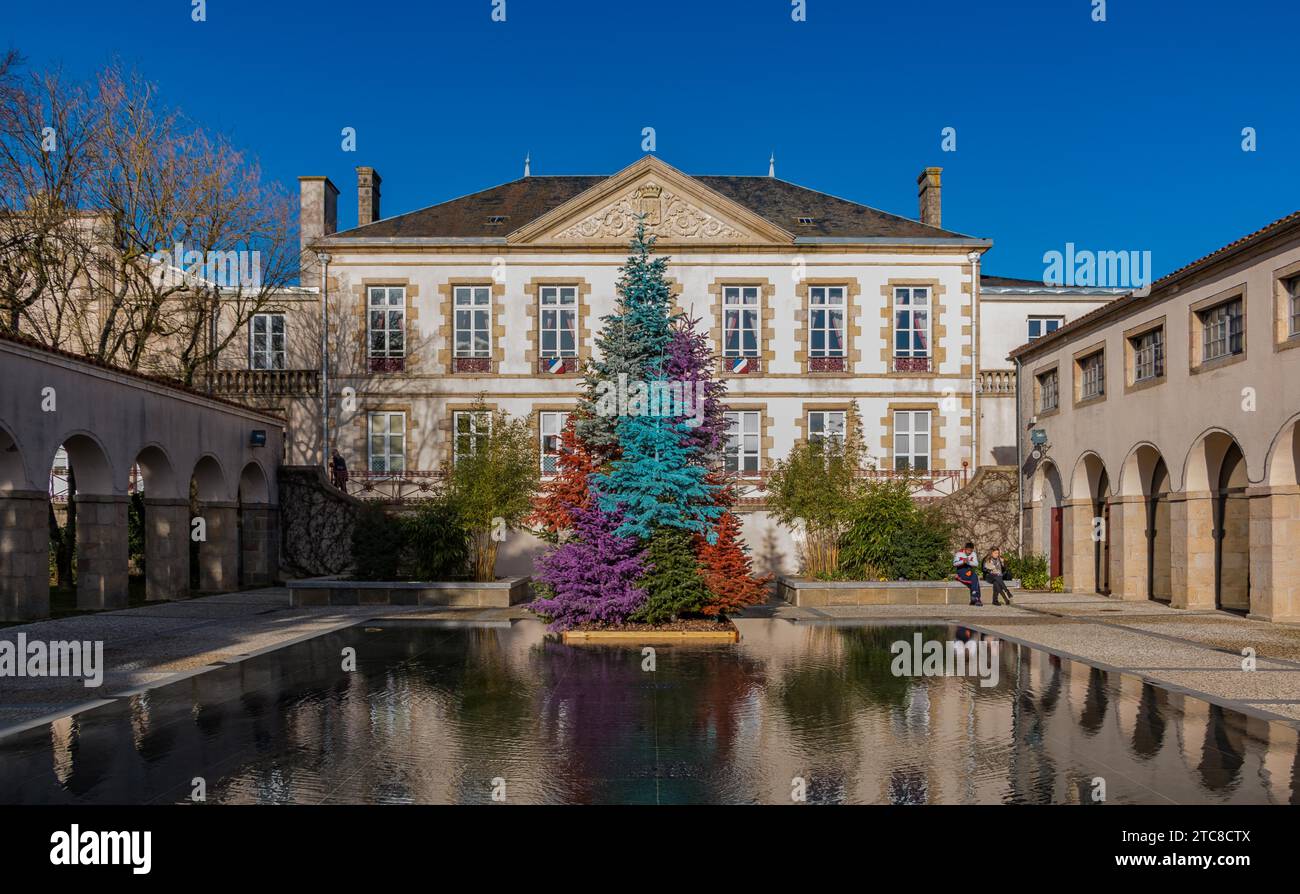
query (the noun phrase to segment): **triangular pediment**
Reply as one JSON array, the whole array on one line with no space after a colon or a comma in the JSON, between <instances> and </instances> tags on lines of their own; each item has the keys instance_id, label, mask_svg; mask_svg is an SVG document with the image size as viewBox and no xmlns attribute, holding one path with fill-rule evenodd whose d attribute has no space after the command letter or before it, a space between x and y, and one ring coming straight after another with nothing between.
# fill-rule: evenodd
<instances>
[{"instance_id":1,"label":"triangular pediment","mask_svg":"<svg viewBox=\"0 0 1300 894\"><path fill-rule=\"evenodd\" d=\"M562 245L568 246L626 244L632 238L639 214L645 216L647 227L660 246L683 245L753 245L792 244L795 237L766 219L653 156L647 156L587 190L510 235L507 241L513 244Z\"/></svg>"}]
</instances>

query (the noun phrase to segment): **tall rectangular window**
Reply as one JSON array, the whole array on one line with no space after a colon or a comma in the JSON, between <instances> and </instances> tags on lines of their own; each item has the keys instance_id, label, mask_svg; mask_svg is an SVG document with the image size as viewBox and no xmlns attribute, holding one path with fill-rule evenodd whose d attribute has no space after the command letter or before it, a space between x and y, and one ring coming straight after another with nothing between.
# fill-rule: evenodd
<instances>
[{"instance_id":1,"label":"tall rectangular window","mask_svg":"<svg viewBox=\"0 0 1300 894\"><path fill-rule=\"evenodd\" d=\"M930 289L926 287L896 287L894 293L894 342L895 368L900 371L928 371L930 355Z\"/></svg>"},{"instance_id":2,"label":"tall rectangular window","mask_svg":"<svg viewBox=\"0 0 1300 894\"><path fill-rule=\"evenodd\" d=\"M813 411L808 413L808 436L810 443L816 443L830 439L843 440L845 436L846 414L842 409L831 411Z\"/></svg>"},{"instance_id":3,"label":"tall rectangular window","mask_svg":"<svg viewBox=\"0 0 1300 894\"><path fill-rule=\"evenodd\" d=\"M761 426L761 415L759 411L735 411L725 413L728 424L728 435L724 457L726 471L744 476L758 474L760 466Z\"/></svg>"},{"instance_id":4,"label":"tall rectangular window","mask_svg":"<svg viewBox=\"0 0 1300 894\"><path fill-rule=\"evenodd\" d=\"M1057 330L1063 324L1063 318L1058 316L1047 317L1041 316L1030 316L1028 320L1027 333L1028 341L1032 341Z\"/></svg>"},{"instance_id":5,"label":"tall rectangular window","mask_svg":"<svg viewBox=\"0 0 1300 894\"><path fill-rule=\"evenodd\" d=\"M561 435L569 419L569 412L546 411L539 414L539 424L541 471L542 475L549 476L558 473L561 451Z\"/></svg>"},{"instance_id":6,"label":"tall rectangular window","mask_svg":"<svg viewBox=\"0 0 1300 894\"><path fill-rule=\"evenodd\" d=\"M1158 327L1132 339L1134 383L1153 380L1163 377L1165 370L1164 339L1164 327Z\"/></svg>"},{"instance_id":7,"label":"tall rectangular window","mask_svg":"<svg viewBox=\"0 0 1300 894\"><path fill-rule=\"evenodd\" d=\"M542 358L577 357L577 288L573 286L542 286L539 290L540 316L541 354Z\"/></svg>"},{"instance_id":8,"label":"tall rectangular window","mask_svg":"<svg viewBox=\"0 0 1300 894\"><path fill-rule=\"evenodd\" d=\"M1039 390L1039 412L1054 410L1059 407L1059 380L1058 371L1054 369L1038 376Z\"/></svg>"},{"instance_id":9,"label":"tall rectangular window","mask_svg":"<svg viewBox=\"0 0 1300 894\"><path fill-rule=\"evenodd\" d=\"M726 286L723 290L723 352L725 357L759 357L759 346L760 288L756 286Z\"/></svg>"},{"instance_id":10,"label":"tall rectangular window","mask_svg":"<svg viewBox=\"0 0 1300 894\"><path fill-rule=\"evenodd\" d=\"M368 416L368 467L371 472L388 473L399 473L405 471L405 414L401 412L370 412Z\"/></svg>"},{"instance_id":11,"label":"tall rectangular window","mask_svg":"<svg viewBox=\"0 0 1300 894\"><path fill-rule=\"evenodd\" d=\"M453 440L453 463L459 462L462 457L473 455L485 444L490 433L491 417L489 413L478 413L470 411L458 411L453 414L454 435Z\"/></svg>"},{"instance_id":12,"label":"tall rectangular window","mask_svg":"<svg viewBox=\"0 0 1300 894\"><path fill-rule=\"evenodd\" d=\"M486 359L491 357L491 287L486 286L455 287L454 292L454 357Z\"/></svg>"},{"instance_id":13,"label":"tall rectangular window","mask_svg":"<svg viewBox=\"0 0 1300 894\"><path fill-rule=\"evenodd\" d=\"M900 411L894 411L894 470L930 471L930 431L931 413L927 411Z\"/></svg>"},{"instance_id":14,"label":"tall rectangular window","mask_svg":"<svg viewBox=\"0 0 1300 894\"><path fill-rule=\"evenodd\" d=\"M405 356L405 287L369 287L368 292L368 352L372 361L401 361ZM372 369L377 367L372 362Z\"/></svg>"},{"instance_id":15,"label":"tall rectangular window","mask_svg":"<svg viewBox=\"0 0 1300 894\"><path fill-rule=\"evenodd\" d=\"M250 370L283 370L285 366L285 315L280 313L253 314L249 323Z\"/></svg>"},{"instance_id":16,"label":"tall rectangular window","mask_svg":"<svg viewBox=\"0 0 1300 894\"><path fill-rule=\"evenodd\" d=\"M1103 396L1105 392L1104 351L1100 351L1082 359L1079 363L1080 383L1080 400L1088 400Z\"/></svg>"},{"instance_id":17,"label":"tall rectangular window","mask_svg":"<svg viewBox=\"0 0 1300 894\"><path fill-rule=\"evenodd\" d=\"M1289 319L1288 336L1300 335L1300 276L1296 276L1289 279L1286 284L1289 301Z\"/></svg>"},{"instance_id":18,"label":"tall rectangular window","mask_svg":"<svg viewBox=\"0 0 1300 894\"><path fill-rule=\"evenodd\" d=\"M1202 327L1203 353L1203 361L1210 361L1242 353L1244 348L1243 331L1243 301L1239 298L1209 309L1200 314Z\"/></svg>"},{"instance_id":19,"label":"tall rectangular window","mask_svg":"<svg viewBox=\"0 0 1300 894\"><path fill-rule=\"evenodd\" d=\"M841 286L812 286L809 291L810 313L810 357L845 357L845 321L846 317L845 288Z\"/></svg>"}]
</instances>

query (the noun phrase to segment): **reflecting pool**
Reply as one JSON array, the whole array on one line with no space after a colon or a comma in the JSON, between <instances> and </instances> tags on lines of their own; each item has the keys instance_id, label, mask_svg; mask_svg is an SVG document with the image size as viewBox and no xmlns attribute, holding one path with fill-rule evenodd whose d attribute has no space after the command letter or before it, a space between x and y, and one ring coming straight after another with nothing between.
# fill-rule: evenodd
<instances>
[{"instance_id":1,"label":"reflecting pool","mask_svg":"<svg viewBox=\"0 0 1300 894\"><path fill-rule=\"evenodd\" d=\"M947 625L818 625L745 618L739 644L656 646L652 657L635 646L564 645L533 620L493 627L386 622L326 635L0 739L0 803L162 803L190 801L201 779L208 803L485 803L502 798L509 803L791 803L797 795L817 803L1077 803L1300 803L1300 757L1295 726L1256 719L1120 675L1010 643L986 639L998 671L996 686L970 676L895 677L891 644L915 638L945 642L973 634ZM355 671L343 669L351 650L355 650Z\"/></svg>"}]
</instances>

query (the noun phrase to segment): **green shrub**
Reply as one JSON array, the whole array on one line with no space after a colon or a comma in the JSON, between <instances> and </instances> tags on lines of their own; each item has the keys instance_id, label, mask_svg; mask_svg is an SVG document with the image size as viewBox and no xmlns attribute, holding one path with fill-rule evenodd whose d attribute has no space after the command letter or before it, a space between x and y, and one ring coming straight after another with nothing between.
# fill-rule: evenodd
<instances>
[{"instance_id":1,"label":"green shrub","mask_svg":"<svg viewBox=\"0 0 1300 894\"><path fill-rule=\"evenodd\" d=\"M390 515L379 506L367 505L361 509L356 518L352 537L353 575L355 579L365 581L398 581L399 568L405 545L405 527L401 520Z\"/></svg>"},{"instance_id":2,"label":"green shrub","mask_svg":"<svg viewBox=\"0 0 1300 894\"><path fill-rule=\"evenodd\" d=\"M1050 582L1050 591L1053 593L1063 593L1065 589L1063 577L1060 576L1052 578Z\"/></svg>"},{"instance_id":3,"label":"green shrub","mask_svg":"<svg viewBox=\"0 0 1300 894\"><path fill-rule=\"evenodd\" d=\"M821 578L836 573L840 566L839 546L848 526L854 503L864 484L859 474L867 465L867 455L862 436L860 419L854 402L845 415L845 437L820 440L804 440L796 443L787 456L777 462L766 486L768 511L787 528L803 532L802 560L804 573Z\"/></svg>"},{"instance_id":4,"label":"green shrub","mask_svg":"<svg viewBox=\"0 0 1300 894\"><path fill-rule=\"evenodd\" d=\"M469 555L469 540L468 533L453 503L444 496L425 501L418 506L414 513L403 519L405 551L403 564L413 580L438 581L465 577Z\"/></svg>"},{"instance_id":5,"label":"green shrub","mask_svg":"<svg viewBox=\"0 0 1300 894\"><path fill-rule=\"evenodd\" d=\"M942 517L938 508L918 505L912 497L910 483L902 479L871 480L853 501L849 514L849 524L839 543L841 568L854 580L945 580L951 573L951 557L948 546L953 533L951 524Z\"/></svg>"},{"instance_id":6,"label":"green shrub","mask_svg":"<svg viewBox=\"0 0 1300 894\"><path fill-rule=\"evenodd\" d=\"M1049 572L1047 556L1037 553L1029 553L1022 555L1015 552L1007 552L1004 557L1006 571L1005 578L1022 580L1022 585L1029 587L1024 582L1028 577L1037 580L1042 579L1044 589Z\"/></svg>"}]
</instances>

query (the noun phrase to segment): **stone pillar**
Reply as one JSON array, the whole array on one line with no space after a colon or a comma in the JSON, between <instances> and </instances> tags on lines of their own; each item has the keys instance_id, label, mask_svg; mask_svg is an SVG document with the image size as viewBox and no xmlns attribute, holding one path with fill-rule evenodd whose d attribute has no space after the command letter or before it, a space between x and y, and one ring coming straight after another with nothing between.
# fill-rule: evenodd
<instances>
[{"instance_id":1,"label":"stone pillar","mask_svg":"<svg viewBox=\"0 0 1300 894\"><path fill-rule=\"evenodd\" d=\"M1250 611L1248 617L1281 622L1300 622L1300 485L1249 488L1250 504L1249 534L1250 554Z\"/></svg>"},{"instance_id":2,"label":"stone pillar","mask_svg":"<svg viewBox=\"0 0 1300 894\"><path fill-rule=\"evenodd\" d=\"M149 602L185 598L189 593L189 566L190 518L188 501L177 499L145 499L145 546L146 598Z\"/></svg>"},{"instance_id":3,"label":"stone pillar","mask_svg":"<svg viewBox=\"0 0 1300 894\"><path fill-rule=\"evenodd\" d=\"M241 533L242 585L246 587L262 587L272 585L277 576L279 555L279 521L277 508L270 504L244 504L241 509Z\"/></svg>"},{"instance_id":4,"label":"stone pillar","mask_svg":"<svg viewBox=\"0 0 1300 894\"><path fill-rule=\"evenodd\" d=\"M204 519L207 539L199 544L199 591L211 593L238 590L238 503L210 501L202 503L199 516Z\"/></svg>"},{"instance_id":5,"label":"stone pillar","mask_svg":"<svg viewBox=\"0 0 1300 894\"><path fill-rule=\"evenodd\" d=\"M49 529L48 524L49 496L45 491L11 490L0 492L0 621L23 621L49 617Z\"/></svg>"},{"instance_id":6,"label":"stone pillar","mask_svg":"<svg viewBox=\"0 0 1300 894\"><path fill-rule=\"evenodd\" d=\"M1143 496L1113 497L1110 501L1109 529L1106 533L1109 541L1110 577L1111 597L1129 601L1143 601L1147 596L1147 503Z\"/></svg>"},{"instance_id":7,"label":"stone pillar","mask_svg":"<svg viewBox=\"0 0 1300 894\"><path fill-rule=\"evenodd\" d=\"M77 508L76 548L77 552L77 608L85 610L126 608L128 604L129 560L128 535L128 496L122 495L76 494Z\"/></svg>"},{"instance_id":8,"label":"stone pillar","mask_svg":"<svg viewBox=\"0 0 1300 894\"><path fill-rule=\"evenodd\" d=\"M1174 493L1169 494L1170 515L1171 571L1171 607L1213 611L1215 607L1215 574L1213 530L1213 501L1210 492Z\"/></svg>"},{"instance_id":9,"label":"stone pillar","mask_svg":"<svg viewBox=\"0 0 1300 894\"><path fill-rule=\"evenodd\" d=\"M1045 555L1047 551L1041 531L1041 515L1042 509L1039 501L1026 503L1023 512L1021 536L1022 540L1022 553L1040 553Z\"/></svg>"},{"instance_id":10,"label":"stone pillar","mask_svg":"<svg viewBox=\"0 0 1300 894\"><path fill-rule=\"evenodd\" d=\"M1096 593L1096 578L1095 565L1096 545L1093 538L1095 507L1090 499L1068 500L1063 503L1062 562L1062 573L1067 591L1078 593Z\"/></svg>"}]
</instances>

